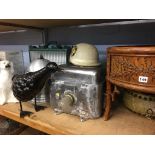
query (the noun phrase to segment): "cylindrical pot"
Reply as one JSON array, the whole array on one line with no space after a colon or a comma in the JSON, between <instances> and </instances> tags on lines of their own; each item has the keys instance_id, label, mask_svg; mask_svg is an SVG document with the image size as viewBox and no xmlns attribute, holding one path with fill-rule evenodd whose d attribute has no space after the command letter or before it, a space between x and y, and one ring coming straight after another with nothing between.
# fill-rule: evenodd
<instances>
[{"instance_id":1,"label":"cylindrical pot","mask_svg":"<svg viewBox=\"0 0 155 155\"><path fill-rule=\"evenodd\" d=\"M131 110L142 115L144 115L148 117L154 117L155 115L155 96L151 94L146 94L133 91L125 90L124 93L123 98L123 102L126 107Z\"/></svg>"}]
</instances>

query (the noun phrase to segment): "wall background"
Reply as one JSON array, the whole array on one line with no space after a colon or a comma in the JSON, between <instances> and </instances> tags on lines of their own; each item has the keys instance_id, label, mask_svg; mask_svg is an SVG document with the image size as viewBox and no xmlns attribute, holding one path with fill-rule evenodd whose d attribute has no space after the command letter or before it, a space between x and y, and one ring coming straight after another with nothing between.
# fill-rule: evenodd
<instances>
[{"instance_id":1,"label":"wall background","mask_svg":"<svg viewBox=\"0 0 155 155\"><path fill-rule=\"evenodd\" d=\"M51 41L55 40L63 44L75 44L79 42L87 42L92 44L101 45L110 45L123 44L121 45L128 44L155 44L155 31L154 26L155 28L155 23L142 23L140 24L119 25L92 27L86 27L82 28L76 27L68 27L50 28L49 31L48 40Z\"/></svg>"},{"instance_id":2,"label":"wall background","mask_svg":"<svg viewBox=\"0 0 155 155\"><path fill-rule=\"evenodd\" d=\"M42 32L33 30L26 30L25 32L21 32L7 33L1 34L0 32L0 45L29 45L38 44L42 44L43 41L41 40L43 39L42 36Z\"/></svg>"},{"instance_id":3,"label":"wall background","mask_svg":"<svg viewBox=\"0 0 155 155\"><path fill-rule=\"evenodd\" d=\"M138 24L116 25L105 26L85 27L81 27L77 26L73 27L57 27L49 28L48 30L48 34L46 40L49 41L56 41L61 44L71 45L76 44L81 42L85 42L93 44L98 48L101 62L103 61L106 62L106 51L107 47L115 46L120 45L120 46L125 45L155 45L155 23L140 23L142 24ZM36 45L43 44L43 40L44 40L42 33L43 32L31 30L26 30L28 31L18 33L2 34L0 34L0 50L19 50L23 51L25 70L29 64L29 54L28 49L29 45Z\"/></svg>"}]
</instances>

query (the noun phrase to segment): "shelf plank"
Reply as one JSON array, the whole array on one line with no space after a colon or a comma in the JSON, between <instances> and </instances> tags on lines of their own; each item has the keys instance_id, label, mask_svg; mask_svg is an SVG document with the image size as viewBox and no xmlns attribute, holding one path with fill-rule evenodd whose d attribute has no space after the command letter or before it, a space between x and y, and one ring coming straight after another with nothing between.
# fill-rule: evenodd
<instances>
[{"instance_id":1,"label":"shelf plank","mask_svg":"<svg viewBox=\"0 0 155 155\"><path fill-rule=\"evenodd\" d=\"M63 134L90 135L94 135L113 134L111 135L118 134L155 134L155 121L153 120L149 120L144 117L134 113L130 111L122 106L119 106L117 109L113 110L114 115L110 120L106 121L104 121L103 117L93 120L88 120L84 122L80 122L80 120L78 116L76 116L65 114L56 115L50 107L49 107L42 111L36 112L35 112L32 104L28 103L23 103L23 109L26 110L33 112L33 113L30 117L20 118L19 115L19 104L17 103L11 103L1 106L0 107L0 115L7 117L21 123L31 127L35 129L39 130L48 134Z\"/></svg>"},{"instance_id":2,"label":"shelf plank","mask_svg":"<svg viewBox=\"0 0 155 155\"><path fill-rule=\"evenodd\" d=\"M19 115L19 106L16 102L16 104L11 103L13 104L7 104L3 106L0 106L0 115L7 117L21 123L36 129L49 134L70 134L66 132L65 132L61 129L60 131L59 128L55 128L55 126L51 125L50 124L50 119L46 119L50 117L47 116L52 112L50 112L51 110L50 108L46 108L44 111L36 112L34 110L32 105L28 103L24 103L23 105L23 109L28 111L32 111L33 113L30 117L26 116L25 118L20 118ZM41 118L45 118L44 120Z\"/></svg>"}]
</instances>

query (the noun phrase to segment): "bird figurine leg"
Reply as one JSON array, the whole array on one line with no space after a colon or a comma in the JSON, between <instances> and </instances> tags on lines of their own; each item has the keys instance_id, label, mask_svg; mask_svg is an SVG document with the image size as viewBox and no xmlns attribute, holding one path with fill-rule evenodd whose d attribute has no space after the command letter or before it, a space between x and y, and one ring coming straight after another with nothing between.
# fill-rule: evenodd
<instances>
[{"instance_id":1,"label":"bird figurine leg","mask_svg":"<svg viewBox=\"0 0 155 155\"><path fill-rule=\"evenodd\" d=\"M35 102L34 107L36 112L41 111L39 110L43 110L48 107L37 105L36 101L36 97L34 98Z\"/></svg>"},{"instance_id":2,"label":"bird figurine leg","mask_svg":"<svg viewBox=\"0 0 155 155\"><path fill-rule=\"evenodd\" d=\"M21 101L19 101L20 105L20 118L22 118L26 116L30 116L32 113L33 112L27 111L23 111L22 105Z\"/></svg>"}]
</instances>

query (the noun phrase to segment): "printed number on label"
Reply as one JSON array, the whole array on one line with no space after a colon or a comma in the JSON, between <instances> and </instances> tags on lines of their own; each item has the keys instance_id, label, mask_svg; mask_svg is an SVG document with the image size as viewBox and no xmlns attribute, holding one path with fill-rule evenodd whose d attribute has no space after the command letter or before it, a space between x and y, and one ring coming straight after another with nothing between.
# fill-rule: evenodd
<instances>
[{"instance_id":1,"label":"printed number on label","mask_svg":"<svg viewBox=\"0 0 155 155\"><path fill-rule=\"evenodd\" d=\"M148 77L143 76L139 76L139 82L146 83L148 82Z\"/></svg>"}]
</instances>

